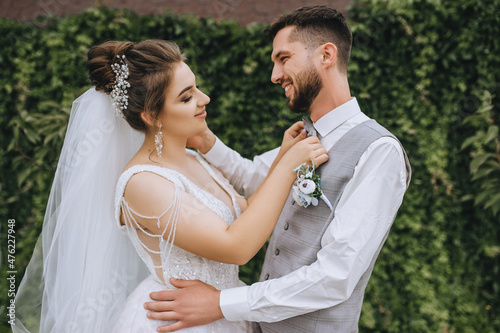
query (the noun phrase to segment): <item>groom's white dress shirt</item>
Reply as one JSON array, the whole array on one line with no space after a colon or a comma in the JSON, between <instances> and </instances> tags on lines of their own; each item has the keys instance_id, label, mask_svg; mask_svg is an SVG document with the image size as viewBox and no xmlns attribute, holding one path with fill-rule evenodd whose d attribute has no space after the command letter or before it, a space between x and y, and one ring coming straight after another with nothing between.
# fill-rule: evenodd
<instances>
[{"instance_id":1,"label":"groom's white dress shirt","mask_svg":"<svg viewBox=\"0 0 500 333\"><path fill-rule=\"evenodd\" d=\"M361 157L355 169L353 177L348 183L336 208L335 215L321 240L322 249L318 252L317 261L280 278L256 283L244 287L222 290L220 298L220 306L225 317L229 320L241 320L273 322L325 308L334 306L348 299L360 278L369 266L374 254L388 230L401 203L406 189L406 173L404 157L400 144L391 138L383 137L372 143ZM217 139L213 148L204 156L211 163L229 177L235 188L241 190L247 196L253 192L265 177L270 166L278 152L278 148L257 157L252 161L245 159ZM322 144L327 151L348 131L369 118L361 111L355 98L336 108L318 120L314 125L321 138Z\"/></svg>"}]
</instances>

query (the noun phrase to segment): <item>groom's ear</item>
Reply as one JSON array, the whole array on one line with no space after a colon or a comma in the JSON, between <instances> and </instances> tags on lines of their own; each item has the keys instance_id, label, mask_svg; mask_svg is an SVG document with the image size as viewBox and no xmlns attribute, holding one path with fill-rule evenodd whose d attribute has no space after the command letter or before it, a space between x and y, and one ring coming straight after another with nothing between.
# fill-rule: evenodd
<instances>
[{"instance_id":1,"label":"groom's ear","mask_svg":"<svg viewBox=\"0 0 500 333\"><path fill-rule=\"evenodd\" d=\"M321 66L325 69L326 69L337 64L337 58L338 50L336 46L332 43L326 43L320 46Z\"/></svg>"}]
</instances>

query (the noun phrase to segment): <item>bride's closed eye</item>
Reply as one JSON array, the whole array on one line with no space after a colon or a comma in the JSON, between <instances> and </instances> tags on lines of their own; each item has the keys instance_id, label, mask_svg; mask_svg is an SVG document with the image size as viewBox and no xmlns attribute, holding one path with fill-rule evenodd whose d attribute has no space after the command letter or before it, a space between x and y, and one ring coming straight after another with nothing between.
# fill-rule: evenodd
<instances>
[{"instance_id":1,"label":"bride's closed eye","mask_svg":"<svg viewBox=\"0 0 500 333\"><path fill-rule=\"evenodd\" d=\"M186 103L190 101L193 97L192 93L191 95L190 95L187 97L183 99L182 100L183 103ZM195 86L198 91L200 91L199 88L199 86L197 85Z\"/></svg>"}]
</instances>

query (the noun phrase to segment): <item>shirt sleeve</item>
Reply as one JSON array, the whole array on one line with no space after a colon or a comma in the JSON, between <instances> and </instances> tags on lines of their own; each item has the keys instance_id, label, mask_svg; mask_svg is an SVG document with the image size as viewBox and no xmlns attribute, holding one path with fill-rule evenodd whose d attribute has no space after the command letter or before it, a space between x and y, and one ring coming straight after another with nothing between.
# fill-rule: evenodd
<instances>
[{"instance_id":1,"label":"shirt sleeve","mask_svg":"<svg viewBox=\"0 0 500 333\"><path fill-rule=\"evenodd\" d=\"M229 320L241 320L273 322L334 306L348 299L362 276L369 266L373 257L388 231L401 204L406 190L406 166L402 149L398 142L391 138L381 138L370 145L361 157L355 169L353 177L348 183L336 208L335 215L322 238L322 247L315 262L309 266L305 266L280 278L252 284L251 286L222 290L220 298L220 303L223 314Z\"/></svg>"},{"instance_id":2,"label":"shirt sleeve","mask_svg":"<svg viewBox=\"0 0 500 333\"><path fill-rule=\"evenodd\" d=\"M236 190L239 193L243 195L247 198L254 192L266 177L271 166L279 151L279 147L255 157L251 160L244 158L238 153L225 145L219 138L216 138L216 142L210 151L205 154L201 154L209 163L220 171L226 177Z\"/></svg>"}]
</instances>

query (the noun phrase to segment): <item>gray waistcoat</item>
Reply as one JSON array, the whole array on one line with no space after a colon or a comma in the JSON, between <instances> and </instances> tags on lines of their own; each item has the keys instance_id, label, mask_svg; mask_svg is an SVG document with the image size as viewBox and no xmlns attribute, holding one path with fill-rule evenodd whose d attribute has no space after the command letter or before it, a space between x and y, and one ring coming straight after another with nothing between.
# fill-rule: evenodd
<instances>
[{"instance_id":1,"label":"gray waistcoat","mask_svg":"<svg viewBox=\"0 0 500 333\"><path fill-rule=\"evenodd\" d=\"M318 206L305 208L297 205L292 205L293 200L290 195L278 221L269 244L260 280L279 278L303 266L309 265L316 261L322 237L333 218L335 209L346 185L353 176L354 169L360 157L370 144L381 137L391 137L397 140L392 134L373 120L369 120L358 125L346 133L328 152L329 161L318 168L317 172L321 178L321 184L323 191L335 208L332 212L321 199ZM274 323L260 323L263 332L305 332L344 333L358 332L358 322L361 310L364 292L377 257L388 234L386 234L374 255L370 265L357 284L349 299L335 306ZM410 178L410 168L408 160L405 154L408 183Z\"/></svg>"}]
</instances>

